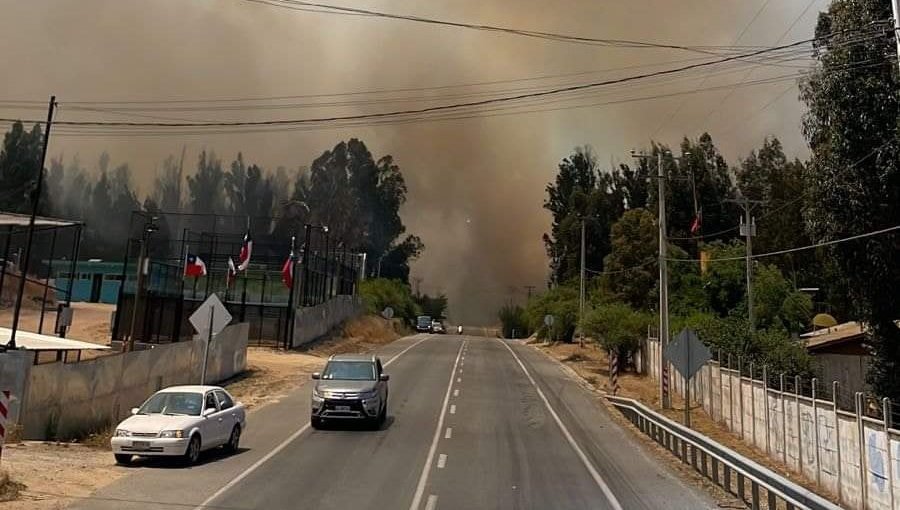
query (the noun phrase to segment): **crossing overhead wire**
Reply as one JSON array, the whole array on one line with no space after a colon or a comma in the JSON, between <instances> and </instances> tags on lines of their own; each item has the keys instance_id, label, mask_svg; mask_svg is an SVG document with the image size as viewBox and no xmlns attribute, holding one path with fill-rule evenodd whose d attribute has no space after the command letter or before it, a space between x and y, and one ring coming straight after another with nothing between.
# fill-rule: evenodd
<instances>
[{"instance_id":1,"label":"crossing overhead wire","mask_svg":"<svg viewBox=\"0 0 900 510\"><path fill-rule=\"evenodd\" d=\"M575 35L483 24L444 20L413 15L390 13L379 11L298 0L246 0L244 1L254 3L295 10L321 9L316 12L325 12L333 14L346 14L360 16L366 16L427 24L492 32L562 42L617 48L647 48L677 50L716 55L722 52L739 52L751 48L760 48L745 46L694 46L631 40L587 37Z\"/></svg>"},{"instance_id":2,"label":"crossing overhead wire","mask_svg":"<svg viewBox=\"0 0 900 510\"><path fill-rule=\"evenodd\" d=\"M586 272L596 275L607 275L622 274L646 267L653 264L657 263L657 259L653 258L643 263L630 267L619 270L605 271L601 271L593 270L589 268L585 268Z\"/></svg>"},{"instance_id":3,"label":"crossing overhead wire","mask_svg":"<svg viewBox=\"0 0 900 510\"><path fill-rule=\"evenodd\" d=\"M238 121L207 123L203 122L134 122L112 121L59 121L54 124L65 126L164 127L190 127L194 128L215 127L278 126L306 124L347 120L354 120L388 118L406 115L424 114L513 102L532 98L551 97L570 92L594 89L601 87L641 80L653 77L672 75L695 69L737 60L741 56L730 56L707 62L698 63L657 71L612 79L579 84L533 92L473 101L432 106L423 108L340 116L333 116L314 118L287 119L252 121ZM814 39L808 39L778 47L759 50L744 55L760 55L770 53L777 50L795 47L808 43ZM28 123L42 123L39 121L28 121Z\"/></svg>"}]
</instances>

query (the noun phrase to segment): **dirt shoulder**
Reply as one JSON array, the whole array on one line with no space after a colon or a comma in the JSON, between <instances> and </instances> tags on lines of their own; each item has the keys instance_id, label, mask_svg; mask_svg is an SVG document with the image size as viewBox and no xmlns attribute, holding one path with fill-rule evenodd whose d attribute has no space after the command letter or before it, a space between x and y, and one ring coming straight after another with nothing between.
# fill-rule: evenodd
<instances>
[{"instance_id":1,"label":"dirt shoulder","mask_svg":"<svg viewBox=\"0 0 900 510\"><path fill-rule=\"evenodd\" d=\"M718 424L708 416L698 404L692 404L691 421L692 429L814 492L836 501L835 496L825 492L811 480L790 470L749 445L722 425ZM596 391L606 393L609 389L609 366L606 351L591 343L582 348L575 344L558 343L554 344L536 343L532 345L571 369ZM672 409L663 410L660 406L657 382L649 377L631 373L620 373L618 396L635 399L676 422L683 423L684 403L680 397L673 396ZM649 447L655 450L677 471L708 489L724 504L740 503L733 498L688 467L677 461L673 455L639 432L612 406L605 399L601 399L610 410L615 419L634 432Z\"/></svg>"},{"instance_id":2,"label":"dirt shoulder","mask_svg":"<svg viewBox=\"0 0 900 510\"><path fill-rule=\"evenodd\" d=\"M72 499L87 496L131 471L115 465L108 447L109 433L87 439L83 444L30 442L7 445L3 450L1 468L9 473L9 482L0 484L0 510L55 510L65 508ZM336 353L369 351L400 338L401 333L394 324L378 317L365 316L342 325L322 340L308 345L304 351L285 351L260 347L248 347L248 371L222 384L252 412L265 405L275 402L307 380L312 372L321 370L329 355ZM18 498L12 501L3 502L4 486L18 491ZM0 482L4 481L0 472Z\"/></svg>"}]
</instances>

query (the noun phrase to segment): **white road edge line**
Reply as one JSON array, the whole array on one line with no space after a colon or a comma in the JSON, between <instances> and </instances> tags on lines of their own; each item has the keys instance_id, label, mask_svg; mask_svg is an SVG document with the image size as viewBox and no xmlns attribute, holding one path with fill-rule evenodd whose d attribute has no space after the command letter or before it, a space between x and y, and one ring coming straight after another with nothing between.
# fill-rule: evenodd
<instances>
[{"instance_id":1,"label":"white road edge line","mask_svg":"<svg viewBox=\"0 0 900 510\"><path fill-rule=\"evenodd\" d=\"M446 454L440 454L438 459L437 466L438 469L442 469L444 468L446 464L447 456Z\"/></svg>"},{"instance_id":2,"label":"white road edge line","mask_svg":"<svg viewBox=\"0 0 900 510\"><path fill-rule=\"evenodd\" d=\"M268 453L210 496L199 505L194 508L194 510L200 510L205 508L211 504L217 498L235 486L252 473L285 448L305 432L310 429L310 423L307 423L299 429ZM418 340L407 347L387 361L383 366L387 366L411 349L427 339L427 337Z\"/></svg>"},{"instance_id":3,"label":"white road edge line","mask_svg":"<svg viewBox=\"0 0 900 510\"><path fill-rule=\"evenodd\" d=\"M568 442L580 459L598 486L604 494L614 510L622 510L622 506L586 455L577 443L547 399L543 392L539 387L518 356L507 343L499 339L496 340L507 348L522 370L531 384L535 389L541 399Z\"/></svg>"},{"instance_id":4,"label":"white road edge line","mask_svg":"<svg viewBox=\"0 0 900 510\"><path fill-rule=\"evenodd\" d=\"M465 340L461 344L451 372L446 392L432 442L422 471L418 483L413 499L409 508L411 510L418 510L422 499L429 475L438 443L440 439L440 432L443 426L451 391L453 384L453 379L459 362L463 347L467 344Z\"/></svg>"},{"instance_id":5,"label":"white road edge line","mask_svg":"<svg viewBox=\"0 0 900 510\"><path fill-rule=\"evenodd\" d=\"M427 500L425 510L435 510L438 498L436 495L429 495L428 499Z\"/></svg>"},{"instance_id":6,"label":"white road edge line","mask_svg":"<svg viewBox=\"0 0 900 510\"><path fill-rule=\"evenodd\" d=\"M444 438L446 439L450 439L452 436L452 429L451 427L447 427Z\"/></svg>"}]
</instances>

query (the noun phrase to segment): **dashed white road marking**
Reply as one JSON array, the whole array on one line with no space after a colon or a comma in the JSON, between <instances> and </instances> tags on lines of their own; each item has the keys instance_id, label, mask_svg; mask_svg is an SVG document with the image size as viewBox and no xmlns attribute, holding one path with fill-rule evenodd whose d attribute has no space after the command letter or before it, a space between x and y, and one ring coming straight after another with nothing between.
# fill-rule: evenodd
<instances>
[{"instance_id":1,"label":"dashed white road marking","mask_svg":"<svg viewBox=\"0 0 900 510\"><path fill-rule=\"evenodd\" d=\"M457 382L460 383L461 383L461 377L459 378L457 378Z\"/></svg>"},{"instance_id":2,"label":"dashed white road marking","mask_svg":"<svg viewBox=\"0 0 900 510\"><path fill-rule=\"evenodd\" d=\"M457 389L455 389L453 394L455 398L459 396L459 390Z\"/></svg>"},{"instance_id":3,"label":"dashed white road marking","mask_svg":"<svg viewBox=\"0 0 900 510\"><path fill-rule=\"evenodd\" d=\"M452 429L451 427L447 427L444 438L446 439L450 439L452 436Z\"/></svg>"},{"instance_id":4,"label":"dashed white road marking","mask_svg":"<svg viewBox=\"0 0 900 510\"><path fill-rule=\"evenodd\" d=\"M422 500L436 450L440 437L440 431L443 427L451 391L453 384L453 379L462 353L467 341L463 341L454 362L444 399L441 406L441 410L435 430L434 436L425 461L417 486L413 499L409 508L411 510L418 510ZM431 501L431 496L427 499ZM433 496L436 502L436 496Z\"/></svg>"},{"instance_id":5,"label":"dashed white road marking","mask_svg":"<svg viewBox=\"0 0 900 510\"><path fill-rule=\"evenodd\" d=\"M454 404L450 406L450 414L455 414L456 412L456 405Z\"/></svg>"},{"instance_id":6,"label":"dashed white road marking","mask_svg":"<svg viewBox=\"0 0 900 510\"><path fill-rule=\"evenodd\" d=\"M268 453L246 469L210 496L193 510L200 510L209 506L213 501L232 488L280 452L305 432L310 429L310 423L308 422L297 430L281 443ZM429 337L424 337L404 349L384 363L385 368L414 347L425 341Z\"/></svg>"},{"instance_id":7,"label":"dashed white road marking","mask_svg":"<svg viewBox=\"0 0 900 510\"><path fill-rule=\"evenodd\" d=\"M511 354L535 390L566 439L594 480L597 485L605 495L613 510L623 510L623 508L607 484L581 448L575 440L540 388L526 368L519 357L509 345L509 344L499 339L497 339Z\"/></svg>"},{"instance_id":8,"label":"dashed white road marking","mask_svg":"<svg viewBox=\"0 0 900 510\"><path fill-rule=\"evenodd\" d=\"M435 510L437 502L438 497L435 495L429 495L429 496L426 502L425 510Z\"/></svg>"},{"instance_id":9,"label":"dashed white road marking","mask_svg":"<svg viewBox=\"0 0 900 510\"><path fill-rule=\"evenodd\" d=\"M446 464L447 456L446 454L440 454L438 459L437 466L438 469L442 469L444 468Z\"/></svg>"}]
</instances>

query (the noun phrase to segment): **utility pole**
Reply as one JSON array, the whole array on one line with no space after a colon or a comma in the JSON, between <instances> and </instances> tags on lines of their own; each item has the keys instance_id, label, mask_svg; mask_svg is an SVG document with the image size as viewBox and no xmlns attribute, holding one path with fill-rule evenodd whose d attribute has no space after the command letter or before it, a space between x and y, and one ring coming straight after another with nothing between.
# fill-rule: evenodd
<instances>
[{"instance_id":1,"label":"utility pole","mask_svg":"<svg viewBox=\"0 0 900 510\"><path fill-rule=\"evenodd\" d=\"M894 29L894 37L896 42L898 58L900 58L900 30L900 9L900 0L892 0L893 15Z\"/></svg>"},{"instance_id":2,"label":"utility pole","mask_svg":"<svg viewBox=\"0 0 900 510\"><path fill-rule=\"evenodd\" d=\"M155 223L156 217L152 217L151 221L145 224L141 239L138 259L137 264L136 286L128 341L125 345L125 351L130 352L134 350L137 315L140 299L144 284L144 277L148 272L149 260L147 256L147 246L150 235L158 229Z\"/></svg>"},{"instance_id":3,"label":"utility pole","mask_svg":"<svg viewBox=\"0 0 900 510\"><path fill-rule=\"evenodd\" d=\"M755 220L751 215L753 206L765 203L765 201L757 200L751 200L745 196L740 196L736 199L727 199L728 202L735 203L742 207L744 214L741 218L740 223L740 235L745 236L746 291L746 295L748 310L749 329L751 334L755 333L755 322L752 287L752 237L756 236L756 227Z\"/></svg>"},{"instance_id":4,"label":"utility pole","mask_svg":"<svg viewBox=\"0 0 900 510\"><path fill-rule=\"evenodd\" d=\"M668 288L667 255L666 201L665 174L663 166L663 155L661 149L657 149L658 208L659 243L658 254L659 276L659 330L658 334L660 345L660 369L659 392L661 405L665 410L671 407L668 391L668 365L665 355L665 350L668 344L669 331L668 310ZM632 151L631 156L640 160L649 160L652 156Z\"/></svg>"},{"instance_id":5,"label":"utility pole","mask_svg":"<svg viewBox=\"0 0 900 510\"><path fill-rule=\"evenodd\" d=\"M580 283L579 318L579 344L582 349L584 346L584 332L583 328L585 299L585 219L583 217L581 223L581 234L580 257Z\"/></svg>"},{"instance_id":6,"label":"utility pole","mask_svg":"<svg viewBox=\"0 0 900 510\"><path fill-rule=\"evenodd\" d=\"M528 285L524 286L527 291L527 300L530 300L532 296L533 292L536 287L533 285Z\"/></svg>"},{"instance_id":7,"label":"utility pole","mask_svg":"<svg viewBox=\"0 0 900 510\"><path fill-rule=\"evenodd\" d=\"M49 103L42 150L40 162L37 171L37 179L35 187L32 192L31 201L32 208L28 228L24 257L24 262L20 256L17 264L20 274L19 286L16 299L10 338L6 347L12 349L16 349L16 337L29 265L37 215L42 191L45 162L54 113L56 107L55 96L51 96Z\"/></svg>"}]
</instances>

